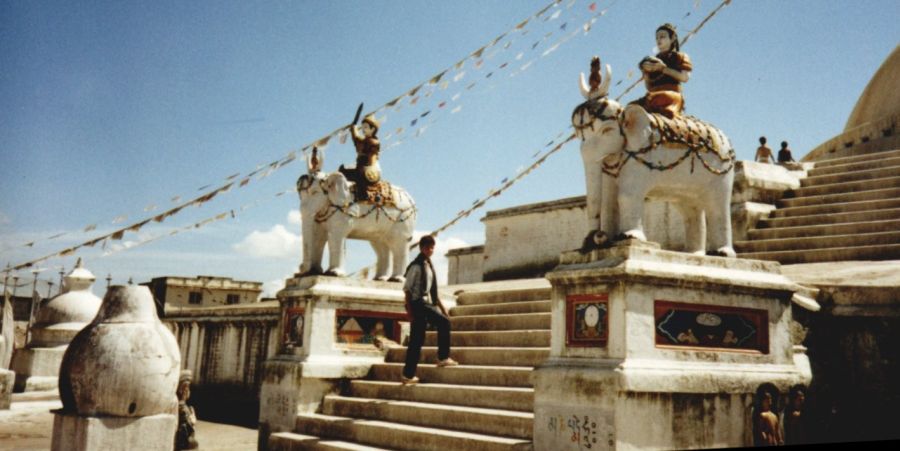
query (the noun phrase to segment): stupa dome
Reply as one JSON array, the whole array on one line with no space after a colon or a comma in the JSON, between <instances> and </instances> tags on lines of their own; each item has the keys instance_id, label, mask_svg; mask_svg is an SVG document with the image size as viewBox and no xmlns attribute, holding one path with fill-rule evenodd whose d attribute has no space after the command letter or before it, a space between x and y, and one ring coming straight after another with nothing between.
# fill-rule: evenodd
<instances>
[{"instance_id":1,"label":"stupa dome","mask_svg":"<svg viewBox=\"0 0 900 451\"><path fill-rule=\"evenodd\" d=\"M83 266L80 258L75 267L64 279L64 291L60 294L43 303L36 314L34 327L32 331L32 346L52 346L68 344L77 332L94 319L103 301L90 290L96 277Z\"/></svg>"},{"instance_id":2,"label":"stupa dome","mask_svg":"<svg viewBox=\"0 0 900 451\"><path fill-rule=\"evenodd\" d=\"M896 114L900 114L900 45L898 45L882 64L870 81L857 102L848 119L844 131L848 131L859 126Z\"/></svg>"}]
</instances>

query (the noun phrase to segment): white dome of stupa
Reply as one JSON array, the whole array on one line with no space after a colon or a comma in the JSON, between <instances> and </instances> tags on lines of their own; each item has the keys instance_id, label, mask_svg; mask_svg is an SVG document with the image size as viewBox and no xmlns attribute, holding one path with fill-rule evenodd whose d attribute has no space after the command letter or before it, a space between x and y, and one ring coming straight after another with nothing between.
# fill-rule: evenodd
<instances>
[{"instance_id":1,"label":"white dome of stupa","mask_svg":"<svg viewBox=\"0 0 900 451\"><path fill-rule=\"evenodd\" d=\"M32 332L32 346L55 346L68 344L77 332L93 320L99 310L102 300L90 290L96 277L83 266L80 258L75 267L64 279L64 289L62 293L41 304L35 316L35 322Z\"/></svg>"}]
</instances>

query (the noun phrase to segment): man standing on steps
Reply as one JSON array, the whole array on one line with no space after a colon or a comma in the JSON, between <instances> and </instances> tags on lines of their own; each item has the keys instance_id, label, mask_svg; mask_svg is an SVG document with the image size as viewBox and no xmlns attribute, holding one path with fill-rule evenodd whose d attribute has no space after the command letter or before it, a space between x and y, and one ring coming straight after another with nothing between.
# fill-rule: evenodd
<instances>
[{"instance_id":1,"label":"man standing on steps","mask_svg":"<svg viewBox=\"0 0 900 451\"><path fill-rule=\"evenodd\" d=\"M415 375L425 337L426 326L429 322L436 327L438 334L438 358L437 367L456 366L458 363L449 357L450 351L450 322L446 309L439 299L436 276L430 258L434 252L435 240L432 235L424 235L419 242L420 254L411 262L406 271L406 281L404 287L405 305L411 324L411 328L405 363L401 380L403 385L410 385L415 384L420 380Z\"/></svg>"}]
</instances>

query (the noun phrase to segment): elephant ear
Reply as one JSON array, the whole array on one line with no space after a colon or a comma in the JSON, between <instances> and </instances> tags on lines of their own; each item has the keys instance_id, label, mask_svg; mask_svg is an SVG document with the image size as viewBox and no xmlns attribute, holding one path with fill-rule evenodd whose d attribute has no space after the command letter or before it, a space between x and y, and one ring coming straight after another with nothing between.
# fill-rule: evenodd
<instances>
[{"instance_id":1,"label":"elephant ear","mask_svg":"<svg viewBox=\"0 0 900 451\"><path fill-rule=\"evenodd\" d=\"M341 172L336 172L329 175L326 182L328 193L328 198L332 204L340 206L348 206L353 200L350 185L345 176Z\"/></svg>"}]
</instances>

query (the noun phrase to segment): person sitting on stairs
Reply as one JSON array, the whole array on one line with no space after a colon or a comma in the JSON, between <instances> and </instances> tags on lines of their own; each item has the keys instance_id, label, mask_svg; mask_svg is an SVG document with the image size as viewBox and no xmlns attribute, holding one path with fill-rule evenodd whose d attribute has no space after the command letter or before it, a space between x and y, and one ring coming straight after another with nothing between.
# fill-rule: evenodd
<instances>
[{"instance_id":1,"label":"person sitting on stairs","mask_svg":"<svg viewBox=\"0 0 900 451\"><path fill-rule=\"evenodd\" d=\"M447 311L439 298L436 276L430 258L434 252L435 240L432 235L424 235L419 241L420 253L414 261L409 264L406 271L406 281L403 289L405 297L405 307L411 323L411 328L405 363L401 380L403 385L414 385L420 380L415 375L425 337L426 326L429 322L437 328L438 340L438 358L437 367L456 366L457 362L450 357L450 333L451 327Z\"/></svg>"}]
</instances>

